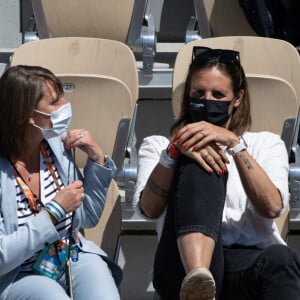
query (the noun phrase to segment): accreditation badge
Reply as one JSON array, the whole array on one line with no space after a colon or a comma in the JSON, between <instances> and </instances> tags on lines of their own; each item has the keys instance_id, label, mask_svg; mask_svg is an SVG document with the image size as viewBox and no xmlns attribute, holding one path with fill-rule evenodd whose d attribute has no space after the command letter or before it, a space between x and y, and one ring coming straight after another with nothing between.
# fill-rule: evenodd
<instances>
[{"instance_id":1,"label":"accreditation badge","mask_svg":"<svg viewBox=\"0 0 300 300\"><path fill-rule=\"evenodd\" d=\"M48 277L55 280L59 279L62 275L65 269L65 267L68 257L69 245L62 241L56 241L56 242L45 247L40 254L36 260L32 268L34 273Z\"/></svg>"}]
</instances>

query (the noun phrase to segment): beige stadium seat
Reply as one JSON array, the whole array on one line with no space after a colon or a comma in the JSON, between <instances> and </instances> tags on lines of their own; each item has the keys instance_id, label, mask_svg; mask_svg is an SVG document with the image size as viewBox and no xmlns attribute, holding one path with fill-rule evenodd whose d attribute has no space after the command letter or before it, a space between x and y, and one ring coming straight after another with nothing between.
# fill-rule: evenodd
<instances>
[{"instance_id":1,"label":"beige stadium seat","mask_svg":"<svg viewBox=\"0 0 300 300\"><path fill-rule=\"evenodd\" d=\"M151 0L84 0L31 0L34 16L35 27L38 32L25 32L24 39L25 42L35 39L43 39L65 37L88 37L106 39L119 41L129 46L134 52L137 59L142 61L143 70L147 75L152 70L156 48L155 27L154 20L150 12Z\"/></svg>"},{"instance_id":2,"label":"beige stadium seat","mask_svg":"<svg viewBox=\"0 0 300 300\"><path fill-rule=\"evenodd\" d=\"M296 118L299 106L294 88L285 80L274 76L251 74L247 74L247 80L250 92L252 123L251 131L260 131L264 130L273 132L277 134L281 135L284 121L288 118Z\"/></svg>"},{"instance_id":3,"label":"beige stadium seat","mask_svg":"<svg viewBox=\"0 0 300 300\"><path fill-rule=\"evenodd\" d=\"M83 230L83 233L86 238L93 241L103 249L107 253L109 257L116 261L117 261L118 257L119 247L119 243L121 228L122 215L121 210L121 199L118 186L114 180L113 180L109 188L107 196L107 200L105 206L98 224L93 228Z\"/></svg>"},{"instance_id":4,"label":"beige stadium seat","mask_svg":"<svg viewBox=\"0 0 300 300\"><path fill-rule=\"evenodd\" d=\"M57 74L63 84L65 98L71 102L72 108L72 117L71 128L87 128L106 154L112 156L114 149L119 126L123 127L128 126L128 120L130 120L133 112L134 106L130 92L127 86L121 81L112 77L101 75L75 74ZM83 168L87 157L79 150L76 154L76 161L79 167ZM122 134L126 134L126 131ZM125 153L125 145L124 146Z\"/></svg>"},{"instance_id":5,"label":"beige stadium seat","mask_svg":"<svg viewBox=\"0 0 300 300\"><path fill-rule=\"evenodd\" d=\"M71 37L77 36L82 37L93 37L117 40L125 43L127 40L129 29L134 12L135 0L96 0L98 1L90 0L31 0L34 13L40 38ZM141 11L144 12L145 1L140 1L143 5ZM140 28L142 24L142 14L140 20Z\"/></svg>"},{"instance_id":6,"label":"beige stadium seat","mask_svg":"<svg viewBox=\"0 0 300 300\"><path fill-rule=\"evenodd\" d=\"M77 75L57 74L63 84L65 96L71 103L72 107L72 117L71 128L87 128L102 148L104 152L112 157L124 157L128 135L130 122L134 107L131 94L128 88L122 81L108 76L100 75L91 75L83 74ZM98 225L91 229L85 229L84 233L87 238L92 240L102 247L111 257L116 258L118 249L118 240L121 229L121 204L119 190L114 180L109 188L108 199ZM86 155L82 152L77 150L75 159L79 167L83 169L86 159ZM116 138L118 134L122 136L122 141ZM120 150L115 153L116 149Z\"/></svg>"},{"instance_id":7,"label":"beige stadium seat","mask_svg":"<svg viewBox=\"0 0 300 300\"><path fill-rule=\"evenodd\" d=\"M24 44L17 48L13 55L11 64L14 65L25 63L28 65L40 65L50 69L56 74L89 74L104 75L114 77L122 81L127 85L132 95L132 102L138 100L138 80L134 55L128 46L121 42L117 41L97 38L79 37L68 37L66 38L55 38L40 40Z\"/></svg>"},{"instance_id":8,"label":"beige stadium seat","mask_svg":"<svg viewBox=\"0 0 300 300\"><path fill-rule=\"evenodd\" d=\"M53 71L62 81L66 98L71 102L73 114L71 128L86 128L91 132L106 154L110 154L115 161L119 172L123 171L127 143L131 121L138 97L138 82L134 56L131 50L123 42L94 38L56 38L41 40L21 45L15 52L10 65L24 64L29 65L40 65ZM85 235L97 243L113 258L117 257L118 246L121 229L121 200L119 188L114 180L110 187L106 204L98 225L94 228L85 230ZM77 149L75 158L79 167L83 168L85 156L81 151Z\"/></svg>"},{"instance_id":9,"label":"beige stadium seat","mask_svg":"<svg viewBox=\"0 0 300 300\"><path fill-rule=\"evenodd\" d=\"M231 36L240 35L249 36L247 35L253 36L257 35L251 27L248 22L246 18L242 9L239 4L239 0L194 0L195 6L196 7L200 5L203 7L205 12L207 21L209 25L212 37L223 36ZM199 31L201 35L202 29L200 25ZM201 25L201 22L198 23Z\"/></svg>"},{"instance_id":10,"label":"beige stadium seat","mask_svg":"<svg viewBox=\"0 0 300 300\"><path fill-rule=\"evenodd\" d=\"M104 152L112 157L116 156L124 158L130 122L134 107L131 94L127 86L118 79L106 76L96 75L79 75L57 74L64 86L65 97L72 103L72 117L71 128L87 128L102 148ZM93 228L84 230L84 234L88 239L92 240L102 247L112 258L116 259L118 255L118 246L122 220L121 211L121 200L119 190L115 181L113 180L109 189L107 201L104 210L97 226ZM82 152L77 150L75 158L78 166L83 169L86 159L86 155ZM120 134L119 129L123 138L123 143L116 139L117 135ZM114 154L116 147L120 150L118 153Z\"/></svg>"},{"instance_id":11,"label":"beige stadium seat","mask_svg":"<svg viewBox=\"0 0 300 300\"><path fill-rule=\"evenodd\" d=\"M173 82L174 86L173 89L185 81L187 69L192 57L192 50L193 46L204 46L212 48L231 49L236 50L240 52L241 62L244 68L246 74L268 75L278 77L283 79L292 85L296 92L298 103L300 103L300 60L298 51L293 45L283 40L268 38L253 36L228 36L224 37L220 37L208 38L188 43L181 48L176 59L176 64L180 66L181 72L174 72Z\"/></svg>"},{"instance_id":12,"label":"beige stadium seat","mask_svg":"<svg viewBox=\"0 0 300 300\"><path fill-rule=\"evenodd\" d=\"M252 74L248 73L246 68L246 74L248 83L251 102L251 111L253 119L252 131L262 131L267 130L281 135L284 123L287 118L296 118L299 105L295 88L291 83L284 79L276 76L268 75L272 73L270 68L267 75L259 73ZM183 83L185 79L192 54L192 45L203 45L202 43L196 43L192 42L182 48L177 57L174 68L173 85L173 95L172 104L175 117L178 117L180 110L180 103L183 92ZM276 219L276 223L280 231L283 238L286 238L288 231L289 209L284 215ZM246 51L242 53L242 64L244 65L248 60L252 61L253 59L251 52ZM264 53L264 49L262 47L260 56L260 60L269 60L268 52ZM226 44L218 43L215 48L231 48ZM211 42L204 45L214 47ZM298 60L298 71L300 73L300 64ZM278 50L274 49L275 53ZM238 49L234 47L232 49ZM258 71L260 71L258 66Z\"/></svg>"}]
</instances>

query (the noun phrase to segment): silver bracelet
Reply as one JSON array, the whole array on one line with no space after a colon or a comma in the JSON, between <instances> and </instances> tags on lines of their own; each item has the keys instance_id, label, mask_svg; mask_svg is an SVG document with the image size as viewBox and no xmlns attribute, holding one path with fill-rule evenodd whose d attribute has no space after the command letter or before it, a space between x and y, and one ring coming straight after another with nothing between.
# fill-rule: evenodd
<instances>
[{"instance_id":1,"label":"silver bracelet","mask_svg":"<svg viewBox=\"0 0 300 300\"><path fill-rule=\"evenodd\" d=\"M177 164L177 160L176 160L172 158L168 155L166 150L163 150L161 153L160 159L159 162L163 167L168 168L176 168Z\"/></svg>"}]
</instances>

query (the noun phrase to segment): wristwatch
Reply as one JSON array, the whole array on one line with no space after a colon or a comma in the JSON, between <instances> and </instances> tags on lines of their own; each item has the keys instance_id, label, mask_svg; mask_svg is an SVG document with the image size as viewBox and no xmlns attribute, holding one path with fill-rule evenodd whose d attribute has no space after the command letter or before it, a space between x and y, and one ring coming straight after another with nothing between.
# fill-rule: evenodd
<instances>
[{"instance_id":1,"label":"wristwatch","mask_svg":"<svg viewBox=\"0 0 300 300\"><path fill-rule=\"evenodd\" d=\"M246 142L243 137L244 136L239 136L239 139L240 143L235 146L231 148L228 148L227 151L229 154L233 156L242 151L247 149L248 147L247 143Z\"/></svg>"}]
</instances>

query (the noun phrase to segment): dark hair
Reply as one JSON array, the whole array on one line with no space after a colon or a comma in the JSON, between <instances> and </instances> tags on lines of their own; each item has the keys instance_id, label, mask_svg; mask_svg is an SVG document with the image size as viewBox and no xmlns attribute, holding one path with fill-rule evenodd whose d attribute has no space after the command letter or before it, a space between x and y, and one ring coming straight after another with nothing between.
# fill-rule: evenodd
<instances>
[{"instance_id":1,"label":"dark hair","mask_svg":"<svg viewBox=\"0 0 300 300\"><path fill-rule=\"evenodd\" d=\"M230 50L203 48L208 49L211 51L206 51L204 57L203 55L195 56L190 65L188 70L188 74L185 82L179 118L176 121L172 126L170 130L172 134L180 127L188 123L189 117L189 99L191 87L191 82L194 75L196 73L203 70L209 70L215 67L223 74L231 79L232 88L234 96L239 97L240 90L244 90L244 94L243 99L238 107L234 109L229 129L238 135L242 135L247 130L251 127L250 103L249 96L248 87L244 71L240 63L239 58L231 61L226 61L222 55L222 51L230 52ZM231 51L237 53L236 51Z\"/></svg>"},{"instance_id":2,"label":"dark hair","mask_svg":"<svg viewBox=\"0 0 300 300\"><path fill-rule=\"evenodd\" d=\"M0 154L4 156L18 156L22 151L26 152L30 144L28 132L29 130L28 121L37 105L44 95L45 92L44 87L47 82L51 84L56 91L59 98L63 93L62 85L58 78L49 70L38 66L31 66L17 65L9 68L5 71L0 80Z\"/></svg>"}]
</instances>

